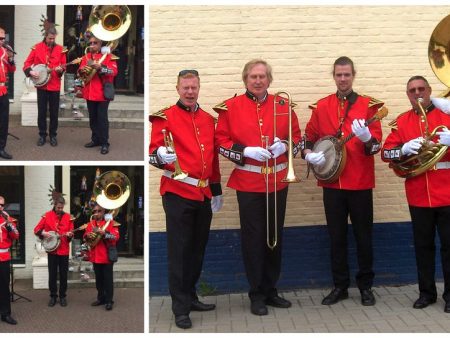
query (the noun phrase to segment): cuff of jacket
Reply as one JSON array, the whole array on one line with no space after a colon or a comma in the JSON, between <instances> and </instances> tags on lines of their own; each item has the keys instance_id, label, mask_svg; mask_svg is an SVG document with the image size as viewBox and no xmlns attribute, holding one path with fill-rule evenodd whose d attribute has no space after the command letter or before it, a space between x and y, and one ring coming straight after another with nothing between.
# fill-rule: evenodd
<instances>
[{"instance_id":1,"label":"cuff of jacket","mask_svg":"<svg viewBox=\"0 0 450 338\"><path fill-rule=\"evenodd\" d=\"M379 152L381 148L381 142L376 139L377 138L372 137L368 142L364 143L365 147L365 154L368 155L373 155Z\"/></svg>"},{"instance_id":2,"label":"cuff of jacket","mask_svg":"<svg viewBox=\"0 0 450 338\"><path fill-rule=\"evenodd\" d=\"M159 159L159 158L157 155L157 149L159 148L156 148L153 153L152 152L149 156L149 164L150 164L156 167L156 168L163 169L164 165Z\"/></svg>"},{"instance_id":3,"label":"cuff of jacket","mask_svg":"<svg viewBox=\"0 0 450 338\"><path fill-rule=\"evenodd\" d=\"M303 150L307 149L312 150L314 145L315 144L311 141L306 140L305 136L304 138L303 136L301 143L301 150L302 150L301 154L301 158L304 159L305 159L305 155L303 151Z\"/></svg>"},{"instance_id":4,"label":"cuff of jacket","mask_svg":"<svg viewBox=\"0 0 450 338\"><path fill-rule=\"evenodd\" d=\"M242 166L244 165L244 156L243 151L244 153L245 146L238 144L233 144L233 146L229 149L223 147L219 147L219 153L226 158L235 163Z\"/></svg>"},{"instance_id":5,"label":"cuff of jacket","mask_svg":"<svg viewBox=\"0 0 450 338\"><path fill-rule=\"evenodd\" d=\"M30 77L30 73L32 69L31 68L30 66L29 68L25 69L24 72L26 76L26 77Z\"/></svg>"},{"instance_id":6,"label":"cuff of jacket","mask_svg":"<svg viewBox=\"0 0 450 338\"><path fill-rule=\"evenodd\" d=\"M222 192L221 183L211 183L210 186L211 191L213 196L223 195L222 194Z\"/></svg>"}]
</instances>

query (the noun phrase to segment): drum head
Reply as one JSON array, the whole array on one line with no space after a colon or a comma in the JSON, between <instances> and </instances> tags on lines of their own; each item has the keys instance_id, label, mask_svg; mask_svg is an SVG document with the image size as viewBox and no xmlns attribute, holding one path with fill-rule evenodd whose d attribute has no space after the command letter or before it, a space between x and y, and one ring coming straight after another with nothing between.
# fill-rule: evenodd
<instances>
[{"instance_id":1,"label":"drum head","mask_svg":"<svg viewBox=\"0 0 450 338\"><path fill-rule=\"evenodd\" d=\"M50 76L50 74L46 65L42 64L39 64L32 67L32 70L39 73L37 74L39 74L37 79L31 78L35 86L38 87L45 85L48 81Z\"/></svg>"},{"instance_id":2,"label":"drum head","mask_svg":"<svg viewBox=\"0 0 450 338\"><path fill-rule=\"evenodd\" d=\"M313 152L318 152L323 151L325 158L325 163L320 166L312 166L313 173L318 180L327 181L331 183L336 176L338 177L339 170L341 166L342 160L342 149L340 145L338 139L332 136L328 136L320 139L316 142L313 148Z\"/></svg>"},{"instance_id":3,"label":"drum head","mask_svg":"<svg viewBox=\"0 0 450 338\"><path fill-rule=\"evenodd\" d=\"M49 235L51 236L45 238L42 240L42 244L46 252L51 252L57 249L60 243L60 239L58 234L54 231L49 231Z\"/></svg>"}]
</instances>

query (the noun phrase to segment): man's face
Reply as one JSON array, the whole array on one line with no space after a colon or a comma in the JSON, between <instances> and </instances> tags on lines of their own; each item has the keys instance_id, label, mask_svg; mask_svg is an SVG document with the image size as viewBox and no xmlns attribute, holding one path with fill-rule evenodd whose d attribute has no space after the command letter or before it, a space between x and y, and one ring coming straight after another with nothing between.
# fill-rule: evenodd
<instances>
[{"instance_id":1,"label":"man's face","mask_svg":"<svg viewBox=\"0 0 450 338\"><path fill-rule=\"evenodd\" d=\"M0 47L3 46L6 38L6 35L4 31L2 30L0 30Z\"/></svg>"},{"instance_id":2,"label":"man's face","mask_svg":"<svg viewBox=\"0 0 450 338\"><path fill-rule=\"evenodd\" d=\"M61 215L64 211L64 204L62 203L57 203L55 206L55 210L56 214Z\"/></svg>"},{"instance_id":3,"label":"man's face","mask_svg":"<svg viewBox=\"0 0 450 338\"><path fill-rule=\"evenodd\" d=\"M53 46L55 43L56 35L54 34L48 34L45 38L45 42L47 45L48 46Z\"/></svg>"},{"instance_id":4,"label":"man's face","mask_svg":"<svg viewBox=\"0 0 450 338\"><path fill-rule=\"evenodd\" d=\"M92 213L95 220L102 220L104 217L105 210L101 207L98 205L97 205L93 208Z\"/></svg>"},{"instance_id":5,"label":"man's face","mask_svg":"<svg viewBox=\"0 0 450 338\"><path fill-rule=\"evenodd\" d=\"M424 80L418 79L410 82L407 86L407 95L413 108L417 110L418 109L417 100L421 97L423 100L422 105L424 108L430 105L431 101L430 100L430 96L432 91L428 84Z\"/></svg>"},{"instance_id":6,"label":"man's face","mask_svg":"<svg viewBox=\"0 0 450 338\"><path fill-rule=\"evenodd\" d=\"M262 99L265 95L270 84L269 79L267 75L267 67L263 64L257 64L251 68L246 79L245 85L248 91L249 91L259 99Z\"/></svg>"},{"instance_id":7,"label":"man's face","mask_svg":"<svg viewBox=\"0 0 450 338\"><path fill-rule=\"evenodd\" d=\"M97 38L90 38L88 44L89 44L90 52L95 53L99 51L100 51L101 47L101 41L96 39Z\"/></svg>"},{"instance_id":8,"label":"man's face","mask_svg":"<svg viewBox=\"0 0 450 338\"><path fill-rule=\"evenodd\" d=\"M178 93L181 101L185 105L192 109L196 106L199 94L200 86L198 77L192 76L194 77L180 78L179 77L179 81L176 87Z\"/></svg>"},{"instance_id":9,"label":"man's face","mask_svg":"<svg viewBox=\"0 0 450 338\"><path fill-rule=\"evenodd\" d=\"M351 91L354 78L354 76L352 72L352 66L350 65L336 65L334 71L334 75L333 75L338 91L342 93L347 93Z\"/></svg>"}]
</instances>

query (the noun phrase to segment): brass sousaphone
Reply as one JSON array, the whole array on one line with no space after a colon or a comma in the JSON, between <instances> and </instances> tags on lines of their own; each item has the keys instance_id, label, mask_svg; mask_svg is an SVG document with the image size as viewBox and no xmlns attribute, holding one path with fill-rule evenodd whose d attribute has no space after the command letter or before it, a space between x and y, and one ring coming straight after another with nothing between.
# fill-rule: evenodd
<instances>
[{"instance_id":1,"label":"brass sousaphone","mask_svg":"<svg viewBox=\"0 0 450 338\"><path fill-rule=\"evenodd\" d=\"M127 202L131 192L131 183L126 175L119 171L110 171L102 174L95 182L93 190L93 196L95 199L96 203L106 210L113 210L113 214L119 208ZM96 246L102 237L99 233L95 232L92 237L86 237L86 242L89 248L91 249ZM103 232L107 228L110 223L108 220L102 228Z\"/></svg>"},{"instance_id":2,"label":"brass sousaphone","mask_svg":"<svg viewBox=\"0 0 450 338\"><path fill-rule=\"evenodd\" d=\"M118 45L118 41L128 30L131 24L132 17L130 9L125 5L100 5L96 6L93 6L89 19L88 27L87 31L91 32L95 37L103 41L108 41L108 47L113 51ZM80 73L80 78L86 86L96 73L96 70L88 63ZM103 62L108 54L106 52L99 61L99 63Z\"/></svg>"},{"instance_id":3,"label":"brass sousaphone","mask_svg":"<svg viewBox=\"0 0 450 338\"><path fill-rule=\"evenodd\" d=\"M417 176L433 168L442 158L446 154L448 147L432 141L437 131L444 128L444 125L437 126L432 132L428 131L428 125L427 116L420 99L417 102L421 115L425 122L425 136L423 144L416 155L410 156L404 160L399 162L391 162L389 166L393 169L396 175L403 178L408 178ZM428 49L428 56L431 67L436 76L443 84L447 86L448 89L438 95L440 97L448 97L450 93L450 14L436 26L430 38Z\"/></svg>"}]
</instances>

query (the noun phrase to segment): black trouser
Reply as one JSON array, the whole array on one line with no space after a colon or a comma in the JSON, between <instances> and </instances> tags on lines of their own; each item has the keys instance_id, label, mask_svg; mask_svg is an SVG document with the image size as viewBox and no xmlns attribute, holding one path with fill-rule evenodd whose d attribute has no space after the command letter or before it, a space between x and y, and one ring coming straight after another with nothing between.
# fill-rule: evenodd
<instances>
[{"instance_id":1,"label":"black trouser","mask_svg":"<svg viewBox=\"0 0 450 338\"><path fill-rule=\"evenodd\" d=\"M281 270L282 238L282 230L284 226L286 203L288 189L287 187L277 192L277 235L278 239L276 247L272 250L267 246L266 203L266 193L245 192L236 191L239 208L241 231L241 244L243 259L247 277L250 287L249 296L252 301L257 300L264 300L268 297L272 297L277 295L276 284L279 278ZM269 215L270 225L269 229L270 233L271 243L273 243L275 225L274 224L275 217L274 212L274 199L275 193L269 194Z\"/></svg>"},{"instance_id":2,"label":"black trouser","mask_svg":"<svg viewBox=\"0 0 450 338\"><path fill-rule=\"evenodd\" d=\"M166 216L168 259L169 289L172 300L172 310L175 315L189 314L192 301L198 299L196 291L196 285L201 273L205 249L208 241L210 227L212 216L210 199L207 198L203 201L196 201L187 199L172 193L167 193L161 198Z\"/></svg>"},{"instance_id":3,"label":"black trouser","mask_svg":"<svg viewBox=\"0 0 450 338\"><path fill-rule=\"evenodd\" d=\"M3 316L11 314L11 306L10 301L11 303L10 292L10 260L0 262L0 314Z\"/></svg>"},{"instance_id":4,"label":"black trouser","mask_svg":"<svg viewBox=\"0 0 450 338\"><path fill-rule=\"evenodd\" d=\"M9 123L9 101L8 94L3 94L5 95L0 96L0 150L4 150L6 146L8 133Z\"/></svg>"},{"instance_id":5,"label":"black trouser","mask_svg":"<svg viewBox=\"0 0 450 338\"><path fill-rule=\"evenodd\" d=\"M48 135L51 137L56 137L57 133L58 123L58 117L60 97L60 91L52 91L37 89L38 116L38 122L39 134L41 137L45 137ZM47 123L46 119L47 111L47 106L49 111L50 115L49 133L47 134Z\"/></svg>"},{"instance_id":6,"label":"black trouser","mask_svg":"<svg viewBox=\"0 0 450 338\"><path fill-rule=\"evenodd\" d=\"M440 250L442 267L444 279L444 288L443 299L450 302L450 206L431 208L409 206L410 213L412 221L414 238L414 242L419 285L420 296L435 300L437 297L437 292L435 282L435 235L437 230L440 240Z\"/></svg>"},{"instance_id":7,"label":"black trouser","mask_svg":"<svg viewBox=\"0 0 450 338\"><path fill-rule=\"evenodd\" d=\"M108 141L109 139L109 130L108 111L109 101L93 101L87 100L87 105L89 113L89 121L91 132L92 132L91 139L94 143L102 145L109 145Z\"/></svg>"},{"instance_id":8,"label":"black trouser","mask_svg":"<svg viewBox=\"0 0 450 338\"><path fill-rule=\"evenodd\" d=\"M49 283L50 297L58 297L57 286L57 282L58 272L59 270L59 297L62 298L66 297L67 285L68 270L68 266L69 256L64 256L53 254L48 254L48 261Z\"/></svg>"},{"instance_id":9,"label":"black trouser","mask_svg":"<svg viewBox=\"0 0 450 338\"><path fill-rule=\"evenodd\" d=\"M108 303L113 303L113 295L114 291L113 280L113 263L103 264L93 263L95 275L97 292L97 300L101 302Z\"/></svg>"},{"instance_id":10,"label":"black trouser","mask_svg":"<svg viewBox=\"0 0 450 338\"><path fill-rule=\"evenodd\" d=\"M348 225L348 217L350 214L350 218L356 243L357 255L359 270L356 276L356 281L357 285L360 290L372 288L374 276L373 267L372 237L373 223L373 207L372 190L350 190L323 188L323 198L326 216L328 233L330 238L332 274L335 287L343 289L347 289L350 285L350 275L348 263L348 245L347 241Z\"/></svg>"}]
</instances>

